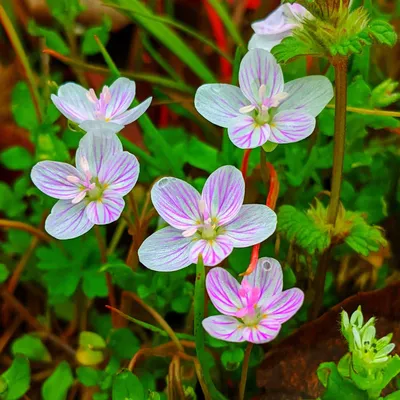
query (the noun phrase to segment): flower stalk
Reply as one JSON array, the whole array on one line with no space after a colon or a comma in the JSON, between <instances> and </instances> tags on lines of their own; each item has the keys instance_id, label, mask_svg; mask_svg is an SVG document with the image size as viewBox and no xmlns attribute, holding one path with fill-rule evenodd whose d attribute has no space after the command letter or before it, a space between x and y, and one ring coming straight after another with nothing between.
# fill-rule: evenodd
<instances>
[{"instance_id":1,"label":"flower stalk","mask_svg":"<svg viewBox=\"0 0 400 400\"><path fill-rule=\"evenodd\" d=\"M242 370L240 383L239 388L239 400L244 400L247 377L250 358L251 352L253 347L253 343L249 342L247 345L242 366Z\"/></svg>"}]
</instances>

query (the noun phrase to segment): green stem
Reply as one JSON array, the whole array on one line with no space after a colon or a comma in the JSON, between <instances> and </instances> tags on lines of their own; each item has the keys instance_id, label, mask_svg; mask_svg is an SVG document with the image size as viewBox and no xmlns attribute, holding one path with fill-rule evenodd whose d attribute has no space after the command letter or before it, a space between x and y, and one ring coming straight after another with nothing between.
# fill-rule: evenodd
<instances>
[{"instance_id":1,"label":"green stem","mask_svg":"<svg viewBox=\"0 0 400 400\"><path fill-rule=\"evenodd\" d=\"M105 61L111 72L114 76L119 77L122 75L112 59L105 47L98 37L94 34L94 38Z\"/></svg>"},{"instance_id":2,"label":"green stem","mask_svg":"<svg viewBox=\"0 0 400 400\"><path fill-rule=\"evenodd\" d=\"M205 399L220 400L226 400L224 396L217 390L212 380L207 363L205 344L205 335L202 323L204 319L205 299L205 269L202 257L200 254L199 256L196 268L195 295L194 293L194 331L197 357L200 365L200 373L207 387L202 389L207 391L210 393L204 393Z\"/></svg>"},{"instance_id":3,"label":"green stem","mask_svg":"<svg viewBox=\"0 0 400 400\"><path fill-rule=\"evenodd\" d=\"M127 226L127 223L125 219L121 218L114 233L109 246L107 250L107 254L108 256L114 253L117 246Z\"/></svg>"},{"instance_id":4,"label":"green stem","mask_svg":"<svg viewBox=\"0 0 400 400\"><path fill-rule=\"evenodd\" d=\"M328 212L328 223L334 225L335 225L339 209L340 197L345 150L346 117L347 97L347 70L348 62L347 58L339 58L333 62L333 64L335 71L335 123L334 146L333 164L332 173L331 194Z\"/></svg>"},{"instance_id":5,"label":"green stem","mask_svg":"<svg viewBox=\"0 0 400 400\"><path fill-rule=\"evenodd\" d=\"M242 370L240 383L239 388L239 400L244 400L246 384L250 357L253 346L253 345L254 344L249 342L247 345L242 366Z\"/></svg>"}]
</instances>

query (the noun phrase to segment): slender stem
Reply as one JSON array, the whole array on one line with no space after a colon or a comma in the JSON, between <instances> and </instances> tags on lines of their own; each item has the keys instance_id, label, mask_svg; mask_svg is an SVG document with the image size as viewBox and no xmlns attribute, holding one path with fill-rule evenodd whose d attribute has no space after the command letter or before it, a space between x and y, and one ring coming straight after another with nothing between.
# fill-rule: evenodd
<instances>
[{"instance_id":1,"label":"slender stem","mask_svg":"<svg viewBox=\"0 0 400 400\"><path fill-rule=\"evenodd\" d=\"M143 308L150 313L153 317L168 334L171 339L175 344L179 351L184 352L184 348L177 337L175 333L170 326L160 314L153 308L140 299L137 295L131 292L124 291L122 295L127 296L131 298Z\"/></svg>"},{"instance_id":2,"label":"slender stem","mask_svg":"<svg viewBox=\"0 0 400 400\"><path fill-rule=\"evenodd\" d=\"M104 59L112 74L118 77L122 75L121 74L119 70L107 51L105 47L98 37L94 34L94 38Z\"/></svg>"},{"instance_id":3,"label":"slender stem","mask_svg":"<svg viewBox=\"0 0 400 400\"><path fill-rule=\"evenodd\" d=\"M242 175L245 180L246 180L248 168L249 159L252 149L246 149L243 156L241 168Z\"/></svg>"},{"instance_id":4,"label":"slender stem","mask_svg":"<svg viewBox=\"0 0 400 400\"><path fill-rule=\"evenodd\" d=\"M215 387L211 377L205 356L206 352L205 347L205 335L202 323L205 312L205 269L202 257L200 254L199 256L196 268L195 295L194 293L194 331L197 357L199 361L199 374L206 385L206 392L204 394L206 400L223 400L225 398ZM203 392L205 388L202 387Z\"/></svg>"},{"instance_id":5,"label":"slender stem","mask_svg":"<svg viewBox=\"0 0 400 400\"><path fill-rule=\"evenodd\" d=\"M127 226L128 225L126 220L122 218L121 218L114 233L109 246L107 250L107 255L110 255L114 253L117 246Z\"/></svg>"},{"instance_id":6,"label":"slender stem","mask_svg":"<svg viewBox=\"0 0 400 400\"><path fill-rule=\"evenodd\" d=\"M333 64L335 71L335 123L334 146L333 164L332 175L331 194L328 212L328 223L334 225L335 225L339 209L340 197L345 150L346 117L347 95L347 70L348 62L347 58L339 58L333 62Z\"/></svg>"},{"instance_id":7,"label":"slender stem","mask_svg":"<svg viewBox=\"0 0 400 400\"><path fill-rule=\"evenodd\" d=\"M0 219L0 227L15 229L25 231L32 234L38 238L39 239L48 243L49 243L54 240L53 239L53 238L41 230L35 227L25 223L17 221L6 220L4 219Z\"/></svg>"},{"instance_id":8,"label":"slender stem","mask_svg":"<svg viewBox=\"0 0 400 400\"><path fill-rule=\"evenodd\" d=\"M8 37L13 47L24 70L29 86L31 92L34 105L37 116L39 121L42 121L43 117L43 112L41 108L40 97L34 74L29 63L28 57L18 36L4 8L0 4L0 22L3 26Z\"/></svg>"},{"instance_id":9,"label":"slender stem","mask_svg":"<svg viewBox=\"0 0 400 400\"><path fill-rule=\"evenodd\" d=\"M79 56L77 44L77 40L74 29L74 24L71 25L73 26L65 27L65 31L72 57L77 58L78 60ZM87 86L87 81L83 72L83 71L78 68L76 68L72 66L73 71L81 85L86 86Z\"/></svg>"},{"instance_id":10,"label":"slender stem","mask_svg":"<svg viewBox=\"0 0 400 400\"><path fill-rule=\"evenodd\" d=\"M247 345L242 366L242 370L240 383L239 388L239 400L244 400L246 384L250 357L253 346L253 345L254 344L249 342Z\"/></svg>"},{"instance_id":11,"label":"slender stem","mask_svg":"<svg viewBox=\"0 0 400 400\"><path fill-rule=\"evenodd\" d=\"M368 109L349 106L346 107L347 112L351 112L363 115L367 115L382 116L400 118L400 112L393 111L389 111L378 109ZM332 104L328 104L327 108L335 109L337 107L336 106Z\"/></svg>"}]
</instances>

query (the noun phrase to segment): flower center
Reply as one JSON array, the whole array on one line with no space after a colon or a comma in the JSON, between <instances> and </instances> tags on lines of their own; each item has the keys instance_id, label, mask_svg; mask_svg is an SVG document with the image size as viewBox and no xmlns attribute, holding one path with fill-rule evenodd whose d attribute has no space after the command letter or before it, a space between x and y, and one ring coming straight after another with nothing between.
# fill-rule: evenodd
<instances>
[{"instance_id":1,"label":"flower center","mask_svg":"<svg viewBox=\"0 0 400 400\"><path fill-rule=\"evenodd\" d=\"M218 233L218 225L216 220L211 218L207 208L204 200L199 200L199 210L201 215L201 219L197 224L190 228L184 231L182 234L185 237L190 237L194 235L198 232L203 240L213 240L217 237Z\"/></svg>"},{"instance_id":2,"label":"flower center","mask_svg":"<svg viewBox=\"0 0 400 400\"><path fill-rule=\"evenodd\" d=\"M244 280L239 291L239 295L244 306L236 312L236 317L240 318L246 326L256 326L261 320L261 319L265 318L257 304L260 294L260 288L256 287L252 287L246 280Z\"/></svg>"},{"instance_id":3,"label":"flower center","mask_svg":"<svg viewBox=\"0 0 400 400\"><path fill-rule=\"evenodd\" d=\"M69 175L66 177L67 181L75 184L79 186L80 192L72 199L72 203L76 204L83 200L87 196L89 201L93 201L99 199L104 191L105 188L100 184L97 178L93 177L89 169L89 165L87 160L84 156L78 161L85 175L84 180L77 176Z\"/></svg>"},{"instance_id":4,"label":"flower center","mask_svg":"<svg viewBox=\"0 0 400 400\"><path fill-rule=\"evenodd\" d=\"M106 113L107 107L111 100L111 93L108 86L104 86L100 95L100 98L97 98L95 91L91 89L85 94L91 103L95 104L95 115L97 120L102 120L109 121L109 118L106 117Z\"/></svg>"},{"instance_id":5,"label":"flower center","mask_svg":"<svg viewBox=\"0 0 400 400\"><path fill-rule=\"evenodd\" d=\"M276 108L288 97L288 93L284 92L278 93L271 97L266 97L266 85L262 84L258 90L259 100L257 105L253 104L240 108L239 111L240 113L245 114L250 113L257 125L261 125L268 124L271 120L274 114Z\"/></svg>"}]
</instances>

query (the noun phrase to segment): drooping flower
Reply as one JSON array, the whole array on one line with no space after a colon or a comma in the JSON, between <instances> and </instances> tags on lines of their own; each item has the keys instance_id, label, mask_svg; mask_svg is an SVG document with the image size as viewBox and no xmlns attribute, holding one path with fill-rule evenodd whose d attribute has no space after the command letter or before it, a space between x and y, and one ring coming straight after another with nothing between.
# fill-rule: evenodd
<instances>
[{"instance_id":1,"label":"drooping flower","mask_svg":"<svg viewBox=\"0 0 400 400\"><path fill-rule=\"evenodd\" d=\"M316 122L315 118L333 97L333 88L329 80L323 76L310 76L296 79L285 84L281 68L270 53L261 49L255 49L248 52L244 57L241 63L239 73L239 80L240 88L229 84L209 84L203 85L197 90L195 98L195 106L200 114L214 124L228 129L228 134L231 140L237 147L245 149L261 146L268 141L279 144L297 142L307 137L313 132Z\"/></svg>"},{"instance_id":2,"label":"drooping flower","mask_svg":"<svg viewBox=\"0 0 400 400\"><path fill-rule=\"evenodd\" d=\"M111 223L119 218L124 207L123 197L133 189L139 174L139 164L135 156L123 150L121 143L116 135L95 137L92 133L87 133L81 140L76 155L76 168L66 163L51 161L41 161L34 166L31 172L31 178L34 184L44 193L59 200L54 206L45 223L45 228L48 233L58 239L71 239L83 235L95 225L101 225Z\"/></svg>"},{"instance_id":3,"label":"drooping flower","mask_svg":"<svg viewBox=\"0 0 400 400\"><path fill-rule=\"evenodd\" d=\"M277 45L285 38L291 35L293 29L300 27L303 19L306 18L312 19L312 15L302 6L296 3L290 4L286 3L279 7L264 19L256 22L251 25L255 33L252 37L248 45L249 49L254 49L259 48L270 51L273 47Z\"/></svg>"},{"instance_id":4,"label":"drooping flower","mask_svg":"<svg viewBox=\"0 0 400 400\"><path fill-rule=\"evenodd\" d=\"M200 253L206 266L214 266L218 264L230 254L234 247L247 247L263 241L274 232L276 225L276 215L269 207L259 204L243 205L245 187L243 177L239 170L231 166L224 166L212 173L206 182L201 195L197 190L187 183L179 179L173 178L162 178L153 187L151 194L153 204L160 215L170 226L156 232L145 240L139 250L139 259L147 268L158 271L175 271L196 263Z\"/></svg>"},{"instance_id":5,"label":"drooping flower","mask_svg":"<svg viewBox=\"0 0 400 400\"><path fill-rule=\"evenodd\" d=\"M304 294L300 289L294 288L283 291L283 279L281 266L277 260L267 257L259 259L255 270L249 275L244 277L240 284L231 274L224 269L218 267L211 270L206 276L206 288L211 301L218 311L225 315L210 316L203 320L203 327L213 337L231 342L241 342L246 341L254 343L265 343L273 340L278 334L282 324L290 319L300 308L304 299Z\"/></svg>"},{"instance_id":6,"label":"drooping flower","mask_svg":"<svg viewBox=\"0 0 400 400\"><path fill-rule=\"evenodd\" d=\"M70 120L78 124L80 128L86 131L90 131L98 134L111 133L117 133L127 125L135 121L147 110L150 105L152 98L150 97L140 104L132 109L128 109L134 100L136 89L135 82L126 78L118 78L110 87L104 86L98 99L93 89L88 90L77 84L70 82L63 85L58 89L58 94L51 96L52 101L61 113Z\"/></svg>"}]
</instances>

